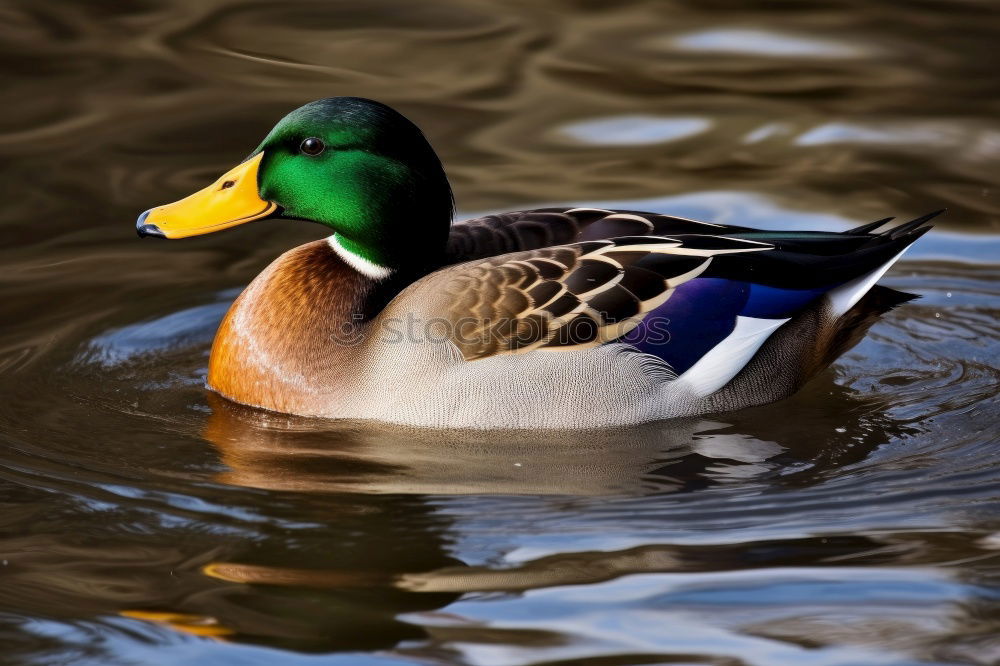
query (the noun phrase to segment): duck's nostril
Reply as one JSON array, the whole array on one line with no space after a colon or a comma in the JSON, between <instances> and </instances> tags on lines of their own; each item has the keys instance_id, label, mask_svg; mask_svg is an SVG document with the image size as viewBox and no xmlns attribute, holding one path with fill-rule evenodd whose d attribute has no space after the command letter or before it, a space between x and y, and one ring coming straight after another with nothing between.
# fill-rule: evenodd
<instances>
[{"instance_id":1,"label":"duck's nostril","mask_svg":"<svg viewBox=\"0 0 1000 666\"><path fill-rule=\"evenodd\" d=\"M226 189L234 186L236 182L232 180L228 180L224 182L223 183L220 189Z\"/></svg>"}]
</instances>

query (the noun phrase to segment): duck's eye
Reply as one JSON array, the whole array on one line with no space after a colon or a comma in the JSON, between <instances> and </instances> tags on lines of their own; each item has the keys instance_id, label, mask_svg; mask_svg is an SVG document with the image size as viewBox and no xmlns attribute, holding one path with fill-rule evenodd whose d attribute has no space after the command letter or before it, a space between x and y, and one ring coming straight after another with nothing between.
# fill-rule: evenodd
<instances>
[{"instance_id":1,"label":"duck's eye","mask_svg":"<svg viewBox=\"0 0 1000 666\"><path fill-rule=\"evenodd\" d=\"M312 156L320 155L325 148L325 144L321 139L314 137L304 139L300 146L300 151L304 154Z\"/></svg>"}]
</instances>

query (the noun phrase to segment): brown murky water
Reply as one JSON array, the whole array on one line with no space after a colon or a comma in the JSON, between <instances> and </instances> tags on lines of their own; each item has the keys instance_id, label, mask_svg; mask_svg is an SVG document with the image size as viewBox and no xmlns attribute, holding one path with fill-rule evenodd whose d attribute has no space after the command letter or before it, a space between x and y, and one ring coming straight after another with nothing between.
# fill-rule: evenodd
<instances>
[{"instance_id":1,"label":"brown murky water","mask_svg":"<svg viewBox=\"0 0 1000 666\"><path fill-rule=\"evenodd\" d=\"M0 108L0 662L20 664L614 664L816 665L993 664L1000 660L1000 459L997 422L1000 270L1000 14L993 3L507 2L39 2L0 3L3 104ZM560 202L599 203L762 226L836 228L892 214L914 215L947 205L949 214L883 282L922 297L888 314L862 343L798 395L778 405L618 432L508 439L313 422L256 413L216 401L202 387L213 330L231 299L273 256L320 233L311 225L270 221L182 243L139 242L132 228L137 212L200 188L247 153L283 113L311 99L339 94L369 96L395 105L424 128L444 159L465 213Z\"/></svg>"}]
</instances>

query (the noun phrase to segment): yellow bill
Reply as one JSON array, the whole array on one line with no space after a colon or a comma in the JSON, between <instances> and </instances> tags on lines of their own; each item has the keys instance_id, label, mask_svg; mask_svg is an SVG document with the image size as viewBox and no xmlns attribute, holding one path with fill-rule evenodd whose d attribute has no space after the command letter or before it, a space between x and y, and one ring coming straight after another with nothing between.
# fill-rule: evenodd
<instances>
[{"instance_id":1,"label":"yellow bill","mask_svg":"<svg viewBox=\"0 0 1000 666\"><path fill-rule=\"evenodd\" d=\"M258 192L258 169L264 153L258 154L227 172L211 185L176 202L153 208L143 213L137 220L136 226L139 236L155 236L173 239L210 233L262 218L276 212L277 205L262 199Z\"/></svg>"}]
</instances>

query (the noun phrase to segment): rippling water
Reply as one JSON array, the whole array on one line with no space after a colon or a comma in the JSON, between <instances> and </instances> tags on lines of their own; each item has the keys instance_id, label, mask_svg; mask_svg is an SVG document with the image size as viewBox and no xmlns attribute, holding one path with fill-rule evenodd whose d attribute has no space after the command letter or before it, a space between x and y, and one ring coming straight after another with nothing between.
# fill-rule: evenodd
<instances>
[{"instance_id":1,"label":"rippling water","mask_svg":"<svg viewBox=\"0 0 1000 666\"><path fill-rule=\"evenodd\" d=\"M0 313L0 658L27 664L589 664L841 665L993 664L1000 660L1000 484L997 418L1000 270L1000 80L996 75L1000 18L990 3L506 2L23 2L0 4L0 49L5 95L0 114ZM270 221L180 243L139 242L132 231L136 212L199 188L244 156L283 113L311 99L339 94L374 97L398 107L424 128L444 159L465 213L561 202L596 203L777 228L838 228L891 214L914 215L947 205L949 214L882 283L921 296L886 315L863 342L793 398L776 405L620 431L496 438L486 433L427 433L256 413L218 400L203 389L208 348L218 321L241 287L282 250L317 236L315 226Z\"/></svg>"}]
</instances>

